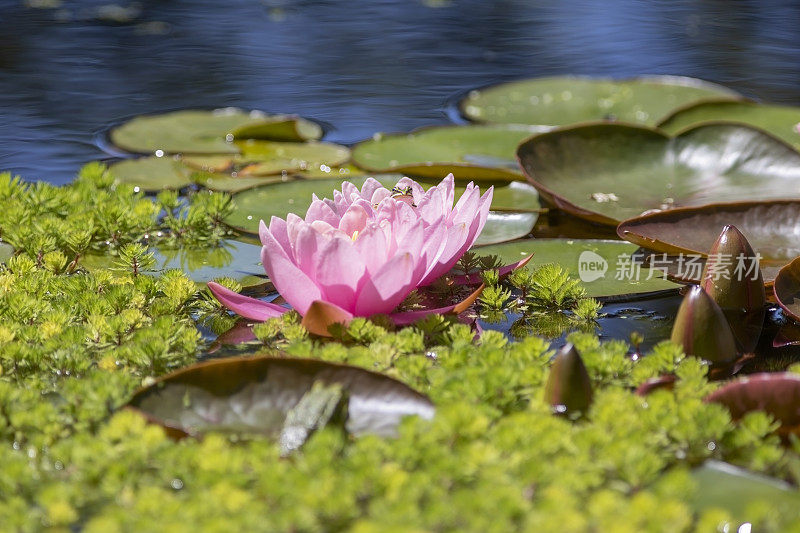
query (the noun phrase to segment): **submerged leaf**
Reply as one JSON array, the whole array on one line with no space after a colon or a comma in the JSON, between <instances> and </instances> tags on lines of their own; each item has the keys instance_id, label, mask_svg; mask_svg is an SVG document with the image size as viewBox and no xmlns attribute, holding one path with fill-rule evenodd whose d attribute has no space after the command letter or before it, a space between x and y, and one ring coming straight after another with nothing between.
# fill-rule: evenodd
<instances>
[{"instance_id":1,"label":"submerged leaf","mask_svg":"<svg viewBox=\"0 0 800 533\"><path fill-rule=\"evenodd\" d=\"M233 357L196 364L158 379L155 383L136 392L128 405L144 413L153 421L184 435L200 435L212 431L248 435L257 434L278 438L287 426L294 424L302 409L294 411L316 384L323 387L339 387L348 396L346 430L353 435L371 433L383 436L393 436L403 416L416 415L428 419L434 415L434 407L428 399L402 383L386 376L356 367L308 359L261 357Z\"/></svg>"}]
</instances>

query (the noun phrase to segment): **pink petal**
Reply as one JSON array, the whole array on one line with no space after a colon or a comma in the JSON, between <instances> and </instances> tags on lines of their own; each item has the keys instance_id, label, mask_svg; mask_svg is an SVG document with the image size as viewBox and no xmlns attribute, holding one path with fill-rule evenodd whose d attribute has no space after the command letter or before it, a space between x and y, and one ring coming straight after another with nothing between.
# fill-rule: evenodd
<instances>
[{"instance_id":1,"label":"pink petal","mask_svg":"<svg viewBox=\"0 0 800 533\"><path fill-rule=\"evenodd\" d=\"M372 223L367 225L359 234L355 240L354 245L365 265L368 275L376 274L385 263L388 257L388 247L386 233L376 224Z\"/></svg>"},{"instance_id":2,"label":"pink petal","mask_svg":"<svg viewBox=\"0 0 800 533\"><path fill-rule=\"evenodd\" d=\"M361 191L361 197L367 200L370 200L378 189L385 189L381 183L372 177L368 177L362 186Z\"/></svg>"},{"instance_id":3,"label":"pink petal","mask_svg":"<svg viewBox=\"0 0 800 533\"><path fill-rule=\"evenodd\" d=\"M271 233L267 232L263 236L263 245L261 255L263 265L270 279L281 296L301 314L304 314L311 302L322 298L322 293L313 280L300 269L290 258Z\"/></svg>"},{"instance_id":4,"label":"pink petal","mask_svg":"<svg viewBox=\"0 0 800 533\"><path fill-rule=\"evenodd\" d=\"M366 210L360 205L355 203L352 204L341 218L338 228L349 236L353 236L354 232L359 232L363 230L369 217Z\"/></svg>"},{"instance_id":5,"label":"pink petal","mask_svg":"<svg viewBox=\"0 0 800 533\"><path fill-rule=\"evenodd\" d=\"M335 227L339 225L340 219L339 215L327 204L320 200L316 200L311 203L306 213L305 220L308 224L309 223L315 220L321 220L326 222Z\"/></svg>"},{"instance_id":6,"label":"pink petal","mask_svg":"<svg viewBox=\"0 0 800 533\"><path fill-rule=\"evenodd\" d=\"M378 273L366 279L357 299L354 314L358 316L369 316L380 313L389 313L400 304L416 285L411 282L417 266L416 258L410 252L398 254L388 261Z\"/></svg>"},{"instance_id":7,"label":"pink petal","mask_svg":"<svg viewBox=\"0 0 800 533\"><path fill-rule=\"evenodd\" d=\"M455 191L454 176L452 173L449 173L437 187L440 189L443 189L443 210L448 211L452 209L454 198Z\"/></svg>"},{"instance_id":8,"label":"pink petal","mask_svg":"<svg viewBox=\"0 0 800 533\"><path fill-rule=\"evenodd\" d=\"M269 230L262 219L259 223L259 236L263 245L265 232L270 232L274 238L278 241L288 255L292 255L292 247L289 240L287 230L286 220L273 216L270 221Z\"/></svg>"},{"instance_id":9,"label":"pink petal","mask_svg":"<svg viewBox=\"0 0 800 533\"><path fill-rule=\"evenodd\" d=\"M439 256L435 265L428 271L420 285L428 285L449 271L460 258L463 253L459 254L465 243L469 235L470 228L463 224L448 227L444 248Z\"/></svg>"},{"instance_id":10,"label":"pink petal","mask_svg":"<svg viewBox=\"0 0 800 533\"><path fill-rule=\"evenodd\" d=\"M391 192L385 188L375 190L369 200L371 204L376 206L382 202L386 198L391 197Z\"/></svg>"},{"instance_id":11,"label":"pink petal","mask_svg":"<svg viewBox=\"0 0 800 533\"><path fill-rule=\"evenodd\" d=\"M222 305L243 317L253 320L262 321L279 316L289 310L278 305L266 302L239 294L215 282L208 282L207 286L212 293Z\"/></svg>"},{"instance_id":12,"label":"pink petal","mask_svg":"<svg viewBox=\"0 0 800 533\"><path fill-rule=\"evenodd\" d=\"M315 256L316 268L316 282L324 294L324 300L333 303L346 310L351 311L355 308L356 295L366 273L366 267L350 239L340 234L332 237Z\"/></svg>"},{"instance_id":13,"label":"pink petal","mask_svg":"<svg viewBox=\"0 0 800 533\"><path fill-rule=\"evenodd\" d=\"M310 278L315 280L316 274L316 264L315 257L324 244L327 240L321 233L315 229L313 225L301 228L295 240L294 247L294 263Z\"/></svg>"},{"instance_id":14,"label":"pink petal","mask_svg":"<svg viewBox=\"0 0 800 533\"><path fill-rule=\"evenodd\" d=\"M447 215L447 213L444 209L444 204L443 191L437 187L432 187L421 201L417 205L417 215L429 224L433 224L437 220Z\"/></svg>"},{"instance_id":15,"label":"pink petal","mask_svg":"<svg viewBox=\"0 0 800 533\"><path fill-rule=\"evenodd\" d=\"M477 213L481 198L479 189L470 181L465 191L459 199L453 211L452 220L452 224L465 223L470 224L476 213Z\"/></svg>"}]
</instances>

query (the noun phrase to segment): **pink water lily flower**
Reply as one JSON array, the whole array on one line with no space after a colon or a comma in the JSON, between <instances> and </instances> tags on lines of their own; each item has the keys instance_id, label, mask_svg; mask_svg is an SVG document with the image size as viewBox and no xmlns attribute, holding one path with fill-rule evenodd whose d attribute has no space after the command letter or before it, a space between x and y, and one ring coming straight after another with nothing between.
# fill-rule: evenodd
<instances>
[{"instance_id":1,"label":"pink water lily flower","mask_svg":"<svg viewBox=\"0 0 800 533\"><path fill-rule=\"evenodd\" d=\"M492 187L482 197L478 188L470 183L454 207L454 179L451 173L439 185L424 191L420 185L408 178L401 179L392 191L370 177L359 191L351 182L343 182L342 191L335 191L333 200L314 197L304 219L290 213L285 220L273 216L268 227L262 220L258 229L262 245L262 261L267 274L281 296L302 315L306 316L312 306L345 321L354 316L368 316L381 313L389 314L418 286L429 284L448 271L474 243L486 221L492 196ZM283 307L240 295L212 282L208 286L223 305L247 318L261 321L287 311ZM418 312L392 315L397 323L403 323L419 317ZM447 312L447 308L427 312Z\"/></svg>"}]
</instances>

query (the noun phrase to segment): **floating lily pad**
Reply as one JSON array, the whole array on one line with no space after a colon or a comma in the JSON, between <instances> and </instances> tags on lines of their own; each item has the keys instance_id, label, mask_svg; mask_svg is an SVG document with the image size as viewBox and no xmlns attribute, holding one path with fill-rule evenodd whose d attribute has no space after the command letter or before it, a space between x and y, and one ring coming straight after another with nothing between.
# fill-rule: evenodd
<instances>
[{"instance_id":1,"label":"floating lily pad","mask_svg":"<svg viewBox=\"0 0 800 533\"><path fill-rule=\"evenodd\" d=\"M341 387L348 400L345 429L353 435L371 434L393 436L402 417L416 415L428 419L434 415L434 407L429 399L400 382L386 376L356 367L308 359L259 357L255 358L232 357L193 365L158 379L154 384L137 392L128 404L178 435L197 435L212 431L240 434L255 434L277 437L283 432L290 414L317 384Z\"/></svg>"},{"instance_id":2,"label":"floating lily pad","mask_svg":"<svg viewBox=\"0 0 800 533\"><path fill-rule=\"evenodd\" d=\"M779 433L785 436L791 433L800 434L800 374L789 372L782 373L766 373L754 374L731 381L710 394L705 401L721 404L728 408L734 420L738 420L750 412L761 411L768 413L781 423Z\"/></svg>"},{"instance_id":3,"label":"floating lily pad","mask_svg":"<svg viewBox=\"0 0 800 533\"><path fill-rule=\"evenodd\" d=\"M762 502L772 507L787 507L791 509L800 504L800 493L788 484L780 480L753 473L730 464L709 459L701 466L693 470L691 476L696 486L694 496L688 500L694 509L699 513L712 508L724 509L739 520L747 520L748 517L742 515L751 503Z\"/></svg>"},{"instance_id":4,"label":"floating lily pad","mask_svg":"<svg viewBox=\"0 0 800 533\"><path fill-rule=\"evenodd\" d=\"M155 115L139 116L112 130L110 134L112 143L127 151L141 153L153 153L161 149L165 154L178 153L197 154L238 153L240 148L231 142L235 138L245 138L249 134L255 138L282 141L301 141L320 138L322 133L320 126L298 117L283 115L270 116L257 111L249 112L231 108L224 108L211 111L187 110Z\"/></svg>"},{"instance_id":5,"label":"floating lily pad","mask_svg":"<svg viewBox=\"0 0 800 533\"><path fill-rule=\"evenodd\" d=\"M272 216L283 218L289 213L294 213L304 216L312 200L312 194L322 197L332 197L333 190L341 188L342 179L320 179L316 180L298 180L251 189L237 194L234 199L237 207L236 211L226 219L226 223L242 231L257 234L259 221L263 219L267 224ZM522 237L530 233L538 217L538 194L532 186L520 182L494 183L495 188L491 211L478 243L485 244L505 241ZM378 175L374 177L388 188L393 187L401 176L394 175ZM457 199L463 193L466 183L459 180L456 184L455 194ZM418 182L426 188L439 183L439 180L426 180L422 179ZM359 187L364 183L366 177L356 177L347 180ZM481 183L482 190L491 184Z\"/></svg>"},{"instance_id":6,"label":"floating lily pad","mask_svg":"<svg viewBox=\"0 0 800 533\"><path fill-rule=\"evenodd\" d=\"M677 133L688 128L704 122L730 122L741 123L756 127L763 130L792 145L796 148L800 148L800 107L766 105L745 101L714 100L697 103L677 110L661 122L657 127L671 134Z\"/></svg>"},{"instance_id":7,"label":"floating lily pad","mask_svg":"<svg viewBox=\"0 0 800 533\"><path fill-rule=\"evenodd\" d=\"M504 263L512 263L534 253L528 268L534 268L549 263L557 263L573 276L582 279L588 295L606 300L623 299L660 291L677 289L679 285L661 278L662 272L640 268L631 262L630 257L637 247L622 241L566 239L532 239L476 248L472 250L482 255L498 255Z\"/></svg>"},{"instance_id":8,"label":"floating lily pad","mask_svg":"<svg viewBox=\"0 0 800 533\"><path fill-rule=\"evenodd\" d=\"M736 93L724 87L696 79L672 76L654 76L625 80L564 76L521 80L472 91L459 104L463 115L472 121L508 124L563 125L596 120L617 120L625 122L653 125L676 108L710 97L741 98Z\"/></svg>"},{"instance_id":9,"label":"floating lily pad","mask_svg":"<svg viewBox=\"0 0 800 533\"><path fill-rule=\"evenodd\" d=\"M768 202L748 202L725 204L714 204L698 207L676 209L650 214L624 221L618 227L619 236L642 247L659 252L677 255L705 257L724 227L729 224L737 227L746 238L755 252L761 256L761 269L765 283L769 285L775 280L778 270L800 255L800 244L796 237L800 230L800 201L785 200Z\"/></svg>"},{"instance_id":10,"label":"floating lily pad","mask_svg":"<svg viewBox=\"0 0 800 533\"><path fill-rule=\"evenodd\" d=\"M12 257L14 252L14 248L10 244L6 243L0 242L0 264L4 264Z\"/></svg>"},{"instance_id":11,"label":"floating lily pad","mask_svg":"<svg viewBox=\"0 0 800 533\"><path fill-rule=\"evenodd\" d=\"M657 130L644 127L615 124L592 124L565 128L535 136L518 147L518 155L524 171L543 197L561 209L588 220L614 226L620 221L637 216L649 210L747 200L763 200L783 198L800 198L800 154L779 140L750 127L726 124L701 125L671 138Z\"/></svg>"},{"instance_id":12,"label":"floating lily pad","mask_svg":"<svg viewBox=\"0 0 800 533\"><path fill-rule=\"evenodd\" d=\"M187 248L169 249L156 246L149 249L154 255L156 262L153 270L147 273L157 275L164 270L173 269L183 270L189 278L198 283L205 283L219 277L229 277L235 279L244 286L252 286L264 284L267 280L260 258L261 250L260 246L230 240L226 240L221 246L211 249L191 249ZM114 263L119 259L115 256L92 253L83 256L78 263L88 270L116 268Z\"/></svg>"},{"instance_id":13,"label":"floating lily pad","mask_svg":"<svg viewBox=\"0 0 800 533\"><path fill-rule=\"evenodd\" d=\"M800 321L800 256L779 271L774 282L774 293L778 303L794 320Z\"/></svg>"},{"instance_id":14,"label":"floating lily pad","mask_svg":"<svg viewBox=\"0 0 800 533\"><path fill-rule=\"evenodd\" d=\"M446 126L425 128L406 134L380 135L354 146L352 158L355 165L374 172L399 172L415 176L439 179L452 172L457 179L476 180L510 180L523 179L514 156L518 144L533 133L544 130L525 127L471 126Z\"/></svg>"},{"instance_id":15,"label":"floating lily pad","mask_svg":"<svg viewBox=\"0 0 800 533\"><path fill-rule=\"evenodd\" d=\"M265 185L290 181L292 178L288 176L278 175L259 177L255 177L251 176L241 177L237 175L217 173L197 172L192 174L192 182L213 191L233 193Z\"/></svg>"},{"instance_id":16,"label":"floating lily pad","mask_svg":"<svg viewBox=\"0 0 800 533\"><path fill-rule=\"evenodd\" d=\"M157 157L153 156L141 158L124 160L110 166L109 169L117 182L129 184L139 188L144 191L158 191L164 189L180 189L191 184L192 170L187 167L177 158L171 156Z\"/></svg>"}]
</instances>

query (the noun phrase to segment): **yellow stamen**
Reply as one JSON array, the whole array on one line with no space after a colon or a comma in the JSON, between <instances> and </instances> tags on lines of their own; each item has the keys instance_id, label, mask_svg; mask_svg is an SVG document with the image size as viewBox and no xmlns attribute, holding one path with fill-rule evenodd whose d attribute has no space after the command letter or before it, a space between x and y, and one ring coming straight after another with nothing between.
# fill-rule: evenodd
<instances>
[{"instance_id":1,"label":"yellow stamen","mask_svg":"<svg viewBox=\"0 0 800 533\"><path fill-rule=\"evenodd\" d=\"M359 234L359 231L357 230L353 232L352 239L354 242L357 238Z\"/></svg>"}]
</instances>

